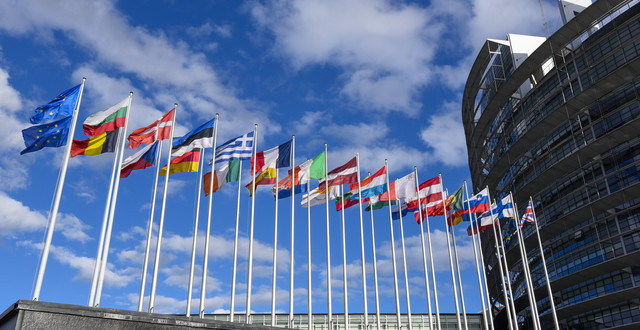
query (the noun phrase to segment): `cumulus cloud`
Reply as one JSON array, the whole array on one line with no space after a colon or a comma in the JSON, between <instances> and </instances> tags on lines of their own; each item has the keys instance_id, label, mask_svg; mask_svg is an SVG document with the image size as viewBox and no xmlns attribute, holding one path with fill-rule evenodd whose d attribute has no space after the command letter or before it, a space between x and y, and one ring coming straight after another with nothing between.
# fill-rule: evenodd
<instances>
[{"instance_id":1,"label":"cumulus cloud","mask_svg":"<svg viewBox=\"0 0 640 330\"><path fill-rule=\"evenodd\" d=\"M432 115L428 120L428 126L421 131L420 137L427 146L430 152L430 156L439 160L446 165L457 166L461 166L465 165L467 161L466 156L467 156L465 136L460 113L461 105L457 102L449 102L444 104L440 113Z\"/></svg>"}]
</instances>

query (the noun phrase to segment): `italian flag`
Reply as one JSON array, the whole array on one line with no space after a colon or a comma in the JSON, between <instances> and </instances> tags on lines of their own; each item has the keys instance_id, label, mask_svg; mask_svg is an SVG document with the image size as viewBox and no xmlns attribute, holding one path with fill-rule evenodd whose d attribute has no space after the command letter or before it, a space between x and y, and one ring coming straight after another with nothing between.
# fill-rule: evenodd
<instances>
[{"instance_id":1,"label":"italian flag","mask_svg":"<svg viewBox=\"0 0 640 330\"><path fill-rule=\"evenodd\" d=\"M128 111L129 97L128 97L118 103L104 110L98 112L86 118L83 124L83 131L85 135L94 136L107 132L114 131L119 127L123 127L125 125L125 121Z\"/></svg>"}]
</instances>

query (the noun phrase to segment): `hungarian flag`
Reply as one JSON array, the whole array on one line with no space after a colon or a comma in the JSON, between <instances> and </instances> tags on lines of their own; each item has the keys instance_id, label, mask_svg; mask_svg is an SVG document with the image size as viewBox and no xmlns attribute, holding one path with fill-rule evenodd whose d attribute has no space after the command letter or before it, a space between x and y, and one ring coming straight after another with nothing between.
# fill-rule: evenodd
<instances>
[{"instance_id":1,"label":"hungarian flag","mask_svg":"<svg viewBox=\"0 0 640 330\"><path fill-rule=\"evenodd\" d=\"M327 184L330 188L330 186L335 186L343 184L349 184L357 181L357 161L356 156L341 166L336 168L328 173L326 180L328 180ZM325 187L324 180L319 180L319 186Z\"/></svg>"},{"instance_id":2,"label":"hungarian flag","mask_svg":"<svg viewBox=\"0 0 640 330\"><path fill-rule=\"evenodd\" d=\"M160 118L148 126L136 130L131 133L128 138L129 144L128 143L129 148L134 149L139 147L141 143L152 143L158 140L162 140L169 139L172 126L175 114L175 108L165 114Z\"/></svg>"},{"instance_id":3,"label":"hungarian flag","mask_svg":"<svg viewBox=\"0 0 640 330\"><path fill-rule=\"evenodd\" d=\"M212 148L213 144L213 132L215 121L215 117L213 119L194 129L183 136L173 140L171 155L177 157L182 155L195 149L204 148Z\"/></svg>"},{"instance_id":4,"label":"hungarian flag","mask_svg":"<svg viewBox=\"0 0 640 330\"><path fill-rule=\"evenodd\" d=\"M158 142L150 144L141 149L140 150L123 161L121 168L120 175L121 178L127 178L133 170L142 169L149 167L155 166L155 162L157 158Z\"/></svg>"},{"instance_id":5,"label":"hungarian flag","mask_svg":"<svg viewBox=\"0 0 640 330\"><path fill-rule=\"evenodd\" d=\"M109 152L113 152L116 150L118 138L119 130L104 132L98 135L90 137L89 139L83 140L73 140L70 155L73 157L80 155L94 156Z\"/></svg>"},{"instance_id":6,"label":"hungarian flag","mask_svg":"<svg viewBox=\"0 0 640 330\"><path fill-rule=\"evenodd\" d=\"M200 156L200 151L197 149L193 149L193 150L186 152L179 156L173 158L170 163L169 175L176 173L187 172L198 172L198 164ZM167 171L167 166L166 165L160 170L159 175L165 176Z\"/></svg>"},{"instance_id":7,"label":"hungarian flag","mask_svg":"<svg viewBox=\"0 0 640 330\"><path fill-rule=\"evenodd\" d=\"M106 132L113 131L120 127L124 126L128 110L129 96L123 100L112 106L104 110L98 112L86 118L83 124L83 131L85 135L92 136L96 136Z\"/></svg>"},{"instance_id":8,"label":"hungarian flag","mask_svg":"<svg viewBox=\"0 0 640 330\"><path fill-rule=\"evenodd\" d=\"M377 210L389 205L389 200L383 201L380 200L380 196L374 196L370 198L369 197L369 202L366 207L365 211ZM392 205L396 205L397 204L397 200L392 200L390 204Z\"/></svg>"},{"instance_id":9,"label":"hungarian flag","mask_svg":"<svg viewBox=\"0 0 640 330\"><path fill-rule=\"evenodd\" d=\"M254 157L251 158L251 175L264 171L264 169L269 168L273 168L273 169L285 167L289 167L291 163L291 154L292 140L290 140L278 146L265 151L258 152L255 156L255 169L254 166Z\"/></svg>"},{"instance_id":10,"label":"hungarian flag","mask_svg":"<svg viewBox=\"0 0 640 330\"><path fill-rule=\"evenodd\" d=\"M380 201L395 200L410 200L417 199L418 195L416 191L416 186L415 171L405 176L392 182L389 187L389 191L382 194L379 199Z\"/></svg>"},{"instance_id":11,"label":"hungarian flag","mask_svg":"<svg viewBox=\"0 0 640 330\"><path fill-rule=\"evenodd\" d=\"M224 163L221 167L214 171L215 175L213 179L213 191L214 193L220 190L226 183L231 182L237 182L239 178L240 168L240 161L235 159L231 160L231 161ZM208 196L211 189L211 171L203 175L205 197Z\"/></svg>"}]
</instances>

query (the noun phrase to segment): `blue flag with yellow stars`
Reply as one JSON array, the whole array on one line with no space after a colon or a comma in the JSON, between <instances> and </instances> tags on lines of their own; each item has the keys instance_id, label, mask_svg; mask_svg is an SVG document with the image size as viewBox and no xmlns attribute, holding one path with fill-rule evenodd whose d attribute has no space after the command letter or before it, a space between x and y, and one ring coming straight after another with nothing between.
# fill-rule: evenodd
<instances>
[{"instance_id":1,"label":"blue flag with yellow stars","mask_svg":"<svg viewBox=\"0 0 640 330\"><path fill-rule=\"evenodd\" d=\"M30 122L33 124L38 124L44 119L54 119L59 115L64 117L72 115L77 101L81 85L78 85L67 90L48 103L35 109L34 113L30 118Z\"/></svg>"},{"instance_id":2,"label":"blue flag with yellow stars","mask_svg":"<svg viewBox=\"0 0 640 330\"><path fill-rule=\"evenodd\" d=\"M70 125L72 120L72 116L69 116L54 122L30 127L22 131L26 148L20 153L21 155L30 152L37 151L45 147L57 147L66 145L66 141L68 136Z\"/></svg>"}]
</instances>

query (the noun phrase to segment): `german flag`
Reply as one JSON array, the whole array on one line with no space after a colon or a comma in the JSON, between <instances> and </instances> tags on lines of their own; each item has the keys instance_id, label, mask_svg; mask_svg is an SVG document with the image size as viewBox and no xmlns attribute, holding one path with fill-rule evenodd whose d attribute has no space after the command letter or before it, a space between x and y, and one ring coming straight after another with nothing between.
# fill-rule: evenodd
<instances>
[{"instance_id":1,"label":"german flag","mask_svg":"<svg viewBox=\"0 0 640 330\"><path fill-rule=\"evenodd\" d=\"M181 155L182 156L175 157L171 160L170 165L169 175L176 173L187 172L197 172L200 154L199 148L197 149L193 149ZM165 176L167 171L165 165L160 171L158 175Z\"/></svg>"},{"instance_id":2,"label":"german flag","mask_svg":"<svg viewBox=\"0 0 640 330\"><path fill-rule=\"evenodd\" d=\"M113 152L116 150L119 130L119 129L116 130L102 133L85 140L73 140L71 151L71 158L80 155L94 156L109 152Z\"/></svg>"}]
</instances>

